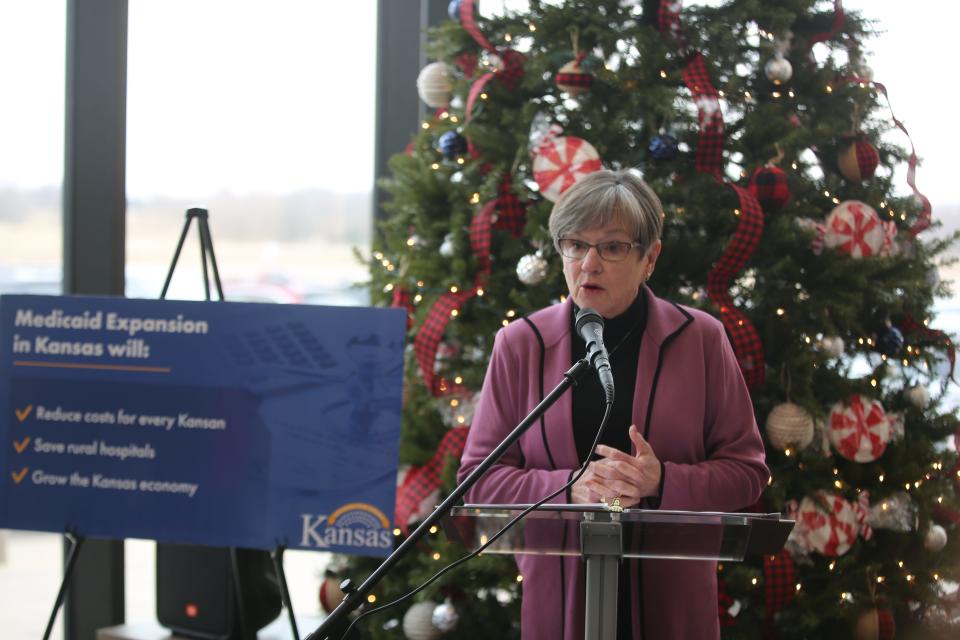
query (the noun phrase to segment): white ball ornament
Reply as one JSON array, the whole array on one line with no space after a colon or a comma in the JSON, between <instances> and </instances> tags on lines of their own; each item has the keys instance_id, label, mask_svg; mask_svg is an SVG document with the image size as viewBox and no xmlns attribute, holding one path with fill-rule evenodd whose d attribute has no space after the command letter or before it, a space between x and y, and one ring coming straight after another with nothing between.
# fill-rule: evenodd
<instances>
[{"instance_id":1,"label":"white ball ornament","mask_svg":"<svg viewBox=\"0 0 960 640\"><path fill-rule=\"evenodd\" d=\"M432 615L432 624L443 633L447 633L453 630L456 626L459 620L459 613L450 601L447 600L435 608Z\"/></svg>"},{"instance_id":2,"label":"white ball ornament","mask_svg":"<svg viewBox=\"0 0 960 640\"><path fill-rule=\"evenodd\" d=\"M930 403L930 396L928 390L922 386L915 386L905 390L905 397L914 406L921 409L925 408Z\"/></svg>"},{"instance_id":3,"label":"white ball ornament","mask_svg":"<svg viewBox=\"0 0 960 640\"><path fill-rule=\"evenodd\" d=\"M766 433L772 445L778 449L785 450L789 448L802 449L808 446L812 442L814 435L814 421L811 415L800 406L790 402L788 402L775 406L766 419Z\"/></svg>"},{"instance_id":4,"label":"white ball ornament","mask_svg":"<svg viewBox=\"0 0 960 640\"><path fill-rule=\"evenodd\" d=\"M434 602L425 601L416 603L409 608L403 617L402 628L405 635L409 640L435 640L441 636L441 631L432 624L433 614L438 604Z\"/></svg>"},{"instance_id":5,"label":"white ball ornament","mask_svg":"<svg viewBox=\"0 0 960 640\"><path fill-rule=\"evenodd\" d=\"M416 83L419 96L424 103L433 108L441 108L449 105L453 88L453 75L449 66L443 62L434 62L423 67L418 76Z\"/></svg>"},{"instance_id":6,"label":"white ball ornament","mask_svg":"<svg viewBox=\"0 0 960 640\"><path fill-rule=\"evenodd\" d=\"M523 284L530 285L535 285L541 283L546 277L548 273L548 266L547 262L539 252L523 256L518 262L516 271L519 279Z\"/></svg>"},{"instance_id":7,"label":"white ball ornament","mask_svg":"<svg viewBox=\"0 0 960 640\"><path fill-rule=\"evenodd\" d=\"M942 526L935 524L931 524L924 538L924 546L928 551L935 552L941 551L947 545L947 534L945 530Z\"/></svg>"},{"instance_id":8,"label":"white ball ornament","mask_svg":"<svg viewBox=\"0 0 960 640\"><path fill-rule=\"evenodd\" d=\"M765 64L764 72L766 76L773 84L778 85L788 82L792 76L792 64L785 58L779 54Z\"/></svg>"},{"instance_id":9,"label":"white ball ornament","mask_svg":"<svg viewBox=\"0 0 960 640\"><path fill-rule=\"evenodd\" d=\"M824 354L831 358L837 358L844 354L844 340L838 336L824 336L819 342L819 348Z\"/></svg>"},{"instance_id":10,"label":"white ball ornament","mask_svg":"<svg viewBox=\"0 0 960 640\"><path fill-rule=\"evenodd\" d=\"M454 252L453 235L451 234L447 234L444 239L439 248L439 253L442 257L449 258L453 256Z\"/></svg>"}]
</instances>

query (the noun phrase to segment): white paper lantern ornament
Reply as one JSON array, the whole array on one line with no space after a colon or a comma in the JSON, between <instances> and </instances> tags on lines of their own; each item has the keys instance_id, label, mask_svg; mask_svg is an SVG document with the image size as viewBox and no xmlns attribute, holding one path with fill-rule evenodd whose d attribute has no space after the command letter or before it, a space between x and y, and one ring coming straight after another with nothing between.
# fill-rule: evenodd
<instances>
[{"instance_id":1,"label":"white paper lantern ornament","mask_svg":"<svg viewBox=\"0 0 960 640\"><path fill-rule=\"evenodd\" d=\"M764 68L765 76L775 85L780 85L788 82L791 78L793 72L791 63L784 57L778 53L775 57L767 62Z\"/></svg>"},{"instance_id":2,"label":"white paper lantern ornament","mask_svg":"<svg viewBox=\"0 0 960 640\"><path fill-rule=\"evenodd\" d=\"M772 445L778 449L785 450L789 448L802 449L806 447L812 442L814 435L814 421L812 417L802 406L789 402L776 405L768 416L766 422L766 433Z\"/></svg>"},{"instance_id":3,"label":"white paper lantern ornament","mask_svg":"<svg viewBox=\"0 0 960 640\"><path fill-rule=\"evenodd\" d=\"M449 106L453 88L453 76L451 68L446 63L437 61L429 64L422 68L416 82L419 98L431 108L440 108Z\"/></svg>"},{"instance_id":4,"label":"white paper lantern ornament","mask_svg":"<svg viewBox=\"0 0 960 640\"><path fill-rule=\"evenodd\" d=\"M409 640L435 640L441 636L441 632L433 623L433 613L438 604L434 602L425 601L413 604L407 611L403 617L402 628L405 635Z\"/></svg>"}]
</instances>

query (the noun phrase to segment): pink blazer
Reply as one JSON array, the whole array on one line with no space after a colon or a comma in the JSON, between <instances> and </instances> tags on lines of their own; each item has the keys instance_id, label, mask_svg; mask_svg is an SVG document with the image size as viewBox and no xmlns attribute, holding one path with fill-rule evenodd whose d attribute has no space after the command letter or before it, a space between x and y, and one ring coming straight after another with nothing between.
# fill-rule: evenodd
<instances>
[{"instance_id":1,"label":"pink blazer","mask_svg":"<svg viewBox=\"0 0 960 640\"><path fill-rule=\"evenodd\" d=\"M709 314L656 298L646 286L648 318L638 360L632 417L666 469L660 508L702 511L734 511L755 503L769 479L762 442L755 420L751 400L723 326ZM531 314L540 336L522 319L498 331L478 405L461 460L460 480L482 461L541 399L541 354L543 358L543 393L549 393L571 365L571 300ZM631 572L632 592L644 594L633 604L634 638L719 638L716 563L707 561L631 560L620 567ZM566 392L545 415L543 425L536 423L467 494L468 503L533 503L562 486L579 467L573 433L571 394ZM522 633L524 640L572 640L584 637L584 563L580 557L518 555L517 564L523 578ZM552 502L567 502L563 493Z\"/></svg>"}]
</instances>

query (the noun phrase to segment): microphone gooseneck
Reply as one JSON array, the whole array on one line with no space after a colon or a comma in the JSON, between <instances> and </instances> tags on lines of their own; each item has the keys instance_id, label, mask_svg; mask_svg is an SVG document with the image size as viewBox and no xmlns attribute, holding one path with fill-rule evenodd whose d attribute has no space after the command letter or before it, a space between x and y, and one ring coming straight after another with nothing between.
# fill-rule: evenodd
<instances>
[{"instance_id":1,"label":"microphone gooseneck","mask_svg":"<svg viewBox=\"0 0 960 640\"><path fill-rule=\"evenodd\" d=\"M597 373L606 398L606 403L612 405L614 400L614 381L608 353L603 341L604 320L598 312L591 308L583 308L576 314L575 325L576 331L586 344L587 352L587 358Z\"/></svg>"}]
</instances>

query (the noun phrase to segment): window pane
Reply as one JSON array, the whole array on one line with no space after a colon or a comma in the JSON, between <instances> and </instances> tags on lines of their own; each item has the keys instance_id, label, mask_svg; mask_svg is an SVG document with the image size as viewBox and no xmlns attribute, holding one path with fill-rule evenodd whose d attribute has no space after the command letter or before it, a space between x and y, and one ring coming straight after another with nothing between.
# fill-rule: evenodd
<instances>
[{"instance_id":1,"label":"window pane","mask_svg":"<svg viewBox=\"0 0 960 640\"><path fill-rule=\"evenodd\" d=\"M48 1L33 3L0 3L0 57L3 71L4 99L0 101L0 249L0 293L61 293L62 242L61 197L64 154L65 28L65 3Z\"/></svg>"},{"instance_id":2,"label":"window pane","mask_svg":"<svg viewBox=\"0 0 960 640\"><path fill-rule=\"evenodd\" d=\"M62 218L61 195L64 158L65 2L8 2L0 4L0 64L5 96L0 102L0 277L0 294L14 293L60 294L62 278ZM5 602L2 636L13 638L41 638L58 591L62 572L63 538L59 534L0 530L0 601ZM62 616L58 617L51 637L62 637Z\"/></svg>"},{"instance_id":3,"label":"window pane","mask_svg":"<svg viewBox=\"0 0 960 640\"><path fill-rule=\"evenodd\" d=\"M366 298L349 285L366 277L365 269L352 257L353 246L368 247L372 215L376 2L333 3L298 0L234 2L225 0L151 2L147 0L131 0L129 12L127 218L127 295L151 298L159 295L190 205L208 208L216 256L227 299L358 304ZM172 282L169 298L203 298L203 287L197 226L192 225Z\"/></svg>"}]
</instances>

